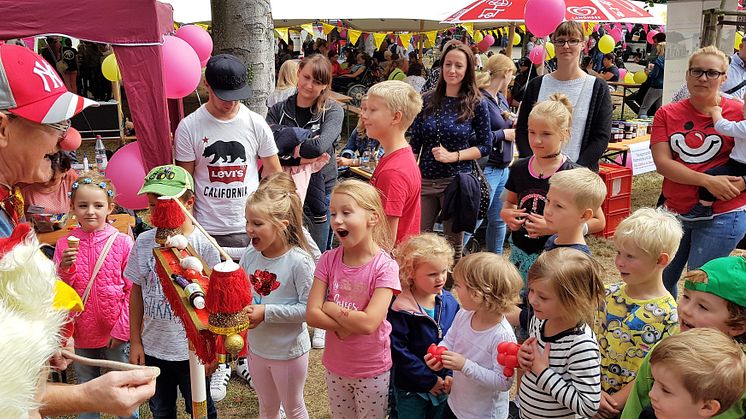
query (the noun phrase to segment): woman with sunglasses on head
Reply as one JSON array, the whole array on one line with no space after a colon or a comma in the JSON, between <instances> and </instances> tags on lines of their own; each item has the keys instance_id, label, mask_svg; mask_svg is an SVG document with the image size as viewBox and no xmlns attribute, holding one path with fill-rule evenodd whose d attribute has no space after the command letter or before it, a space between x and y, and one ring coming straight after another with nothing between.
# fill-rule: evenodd
<instances>
[{"instance_id":1,"label":"woman with sunglasses on head","mask_svg":"<svg viewBox=\"0 0 746 419\"><path fill-rule=\"evenodd\" d=\"M743 105L740 101L723 96L720 90L727 77L728 59L725 54L713 46L697 49L690 57L686 77L687 87L690 93L689 98L663 106L656 112L651 138L651 150L657 170L664 178L662 191L667 209L679 215L684 229L684 234L677 253L663 274L664 284L675 298L677 291L677 283L685 266L692 270L715 258L728 256L746 232L746 183L743 177L707 174L709 170L727 163L735 142L733 137L721 134L716 130L712 115L716 112L729 121L738 122L744 119ZM700 201L699 188L704 188L717 200L711 207L713 218L687 222L682 215L686 216Z\"/></svg>"},{"instance_id":2,"label":"woman with sunglasses on head","mask_svg":"<svg viewBox=\"0 0 746 419\"><path fill-rule=\"evenodd\" d=\"M71 190L72 184L77 180L78 176L75 170L71 170L72 160L69 152L62 152L52 156L52 166L53 172L52 177L48 182L29 184L22 187L21 192L24 198L25 210L27 214L35 213L52 214L64 214L70 211L70 199L67 192Z\"/></svg>"},{"instance_id":3,"label":"woman with sunglasses on head","mask_svg":"<svg viewBox=\"0 0 746 419\"><path fill-rule=\"evenodd\" d=\"M444 45L440 62L438 83L434 89L424 94L422 111L418 114L409 131L412 149L418 158L422 179L421 202L421 231L432 231L436 220L444 206L446 189L459 173L468 173L472 171L472 161L490 154L492 143L489 110L476 84L475 63L472 51L461 41L453 40ZM465 214L458 213L443 221L444 233L455 250L455 261L462 256L463 231L454 231L454 224L462 224Z\"/></svg>"},{"instance_id":4,"label":"woman with sunglasses on head","mask_svg":"<svg viewBox=\"0 0 746 419\"><path fill-rule=\"evenodd\" d=\"M582 25L575 21L567 21L560 24L555 30L552 37L556 53L557 69L550 74L532 79L526 86L518 117L516 128L516 143L521 157L527 157L532 154L528 139L528 116L536 103L548 99L553 93L561 93L567 95L573 106L571 137L562 150L569 158L580 165L597 171L599 159L606 149L610 138L612 114L613 109L607 83L602 79L586 74L580 66L580 56L584 46L585 38Z\"/></svg>"}]
</instances>

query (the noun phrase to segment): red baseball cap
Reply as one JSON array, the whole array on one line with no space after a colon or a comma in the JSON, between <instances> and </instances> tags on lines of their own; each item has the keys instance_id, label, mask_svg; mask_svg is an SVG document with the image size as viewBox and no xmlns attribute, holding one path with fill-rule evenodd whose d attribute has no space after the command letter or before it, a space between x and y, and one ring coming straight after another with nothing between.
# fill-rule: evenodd
<instances>
[{"instance_id":1,"label":"red baseball cap","mask_svg":"<svg viewBox=\"0 0 746 419\"><path fill-rule=\"evenodd\" d=\"M47 124L59 123L68 119L89 106L98 105L96 102L69 92L54 67L43 58L29 49L18 45L2 44L0 48L0 110L6 110L13 114L38 123Z\"/></svg>"}]
</instances>

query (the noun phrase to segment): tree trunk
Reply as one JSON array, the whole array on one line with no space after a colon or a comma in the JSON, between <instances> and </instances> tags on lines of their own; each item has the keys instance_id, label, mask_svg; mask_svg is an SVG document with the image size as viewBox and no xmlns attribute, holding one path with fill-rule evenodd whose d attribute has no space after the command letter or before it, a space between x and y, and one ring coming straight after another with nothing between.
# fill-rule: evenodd
<instances>
[{"instance_id":1,"label":"tree trunk","mask_svg":"<svg viewBox=\"0 0 746 419\"><path fill-rule=\"evenodd\" d=\"M252 97L242 102L252 110L265 117L267 112L266 101L268 96L274 89L274 31L269 0L211 0L213 41L214 45L213 54L221 54L225 53L237 56L247 65L249 76L249 84L253 92Z\"/></svg>"}]
</instances>

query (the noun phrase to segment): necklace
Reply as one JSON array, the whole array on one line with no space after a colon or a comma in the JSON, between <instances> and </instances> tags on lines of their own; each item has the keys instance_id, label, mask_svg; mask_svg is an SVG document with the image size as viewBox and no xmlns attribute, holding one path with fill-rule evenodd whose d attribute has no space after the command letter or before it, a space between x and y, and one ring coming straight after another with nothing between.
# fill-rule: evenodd
<instances>
[{"instance_id":1,"label":"necklace","mask_svg":"<svg viewBox=\"0 0 746 419\"><path fill-rule=\"evenodd\" d=\"M532 156L532 160L530 161L530 165L534 167L538 173L538 179L544 179L550 177L556 172L559 167L550 167L551 173L547 172L545 176L545 171L538 162L535 158L535 156ZM559 152L554 154L542 157L544 159L555 159L561 156L561 152ZM561 161L560 164L561 166Z\"/></svg>"}]
</instances>

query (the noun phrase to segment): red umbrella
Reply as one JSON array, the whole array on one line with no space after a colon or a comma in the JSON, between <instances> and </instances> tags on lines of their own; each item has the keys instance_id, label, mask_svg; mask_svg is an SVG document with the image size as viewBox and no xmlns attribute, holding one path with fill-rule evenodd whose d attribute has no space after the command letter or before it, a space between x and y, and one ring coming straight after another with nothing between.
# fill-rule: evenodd
<instances>
[{"instance_id":1,"label":"red umbrella","mask_svg":"<svg viewBox=\"0 0 746 419\"><path fill-rule=\"evenodd\" d=\"M632 22L636 19L644 19L653 17L651 14L630 0L565 0L566 6L565 20L594 21L605 21L616 22L624 20ZM527 0L478 0L463 8L447 18L442 23L523 21L525 15L524 11Z\"/></svg>"}]
</instances>

